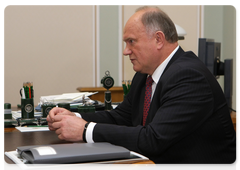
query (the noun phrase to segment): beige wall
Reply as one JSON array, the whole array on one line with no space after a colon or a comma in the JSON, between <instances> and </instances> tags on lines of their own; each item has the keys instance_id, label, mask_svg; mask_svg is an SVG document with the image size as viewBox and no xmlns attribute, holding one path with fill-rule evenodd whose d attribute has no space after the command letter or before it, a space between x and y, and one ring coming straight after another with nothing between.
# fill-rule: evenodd
<instances>
[{"instance_id":1,"label":"beige wall","mask_svg":"<svg viewBox=\"0 0 240 170\"><path fill-rule=\"evenodd\" d=\"M99 64L96 60L96 50L98 45L95 41L95 35L97 32L95 25L98 17L94 15L95 11L95 7L91 6L8 6L5 10L4 17L5 21L4 26L5 33L4 77L4 89L5 95L4 102L10 102L14 106L20 103L19 89L22 87L22 83L26 81L30 81L34 83L35 97L35 105L39 102L40 96L65 93L66 92L76 92L76 88L80 86L89 86L91 87L96 85L96 80L101 80L102 75L97 78L97 72ZM187 32L186 39L179 44L186 50L192 50L197 53L198 23L198 6L158 6L162 9L172 18L174 22L184 28ZM122 80L132 79L134 72L127 56L123 56L123 71ZM123 22L123 26L138 6L122 6ZM187 22L184 18L188 18Z\"/></svg>"},{"instance_id":2,"label":"beige wall","mask_svg":"<svg viewBox=\"0 0 240 170\"><path fill-rule=\"evenodd\" d=\"M8 102L15 106L20 103L19 89L23 86L23 82L29 81L33 82L35 94L34 100L36 105L39 103L40 96L58 94L69 92L77 92L76 88L80 86L93 86L94 82L93 78L95 66L93 56L94 47L93 36L93 6L9 6L5 8L4 19L4 61L4 78L4 89L5 95L4 102Z\"/></svg>"},{"instance_id":3,"label":"beige wall","mask_svg":"<svg viewBox=\"0 0 240 170\"><path fill-rule=\"evenodd\" d=\"M5 8L4 17L4 102L8 102L15 106L20 103L20 99L19 90L22 86L23 82L30 81L34 83L35 97L35 105L39 103L40 96L58 94L69 92L76 92L76 88L80 86L85 87L92 87L97 84L96 80L101 80L103 75L98 76L98 71L101 63L96 63L100 60L96 58L96 49L101 47L96 40L97 34L102 30L97 30L98 17L95 6L9 6ZM198 54L198 40L201 26L200 11L201 6L158 6L163 10L172 18L173 22L184 28L187 33L184 40L178 41L182 48L187 51L190 50ZM131 80L135 72L133 71L131 62L129 60L128 56L123 56L123 63L118 63L122 70L122 80ZM122 20L122 27L139 6L122 6ZM119 49L123 48L119 45Z\"/></svg>"},{"instance_id":4,"label":"beige wall","mask_svg":"<svg viewBox=\"0 0 240 170\"><path fill-rule=\"evenodd\" d=\"M172 5L174 6L157 6L161 9L166 12L173 21L176 24L184 28L187 33L184 40L179 41L180 46L185 50L187 51L191 50L192 51L196 54L198 54L198 48L199 28L199 20L200 22L199 15L199 6L177 6ZM135 72L133 71L131 62L129 60L128 56L123 56L124 58L124 78L127 79L132 79L133 76ZM123 19L124 25L130 17L130 16L134 14L135 10L141 6L124 6L124 15Z\"/></svg>"}]
</instances>

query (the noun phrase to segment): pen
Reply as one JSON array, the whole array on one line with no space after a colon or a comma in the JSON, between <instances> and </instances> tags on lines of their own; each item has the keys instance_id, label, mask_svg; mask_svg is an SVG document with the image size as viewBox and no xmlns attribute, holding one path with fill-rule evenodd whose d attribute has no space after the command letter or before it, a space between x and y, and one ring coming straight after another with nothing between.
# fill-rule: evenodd
<instances>
[{"instance_id":1,"label":"pen","mask_svg":"<svg viewBox=\"0 0 240 170\"><path fill-rule=\"evenodd\" d=\"M122 84L124 95L127 95L129 93L131 86L131 81L130 80L126 81L125 82L123 79Z\"/></svg>"},{"instance_id":2,"label":"pen","mask_svg":"<svg viewBox=\"0 0 240 170\"><path fill-rule=\"evenodd\" d=\"M33 83L31 83L31 97L34 98Z\"/></svg>"},{"instance_id":3,"label":"pen","mask_svg":"<svg viewBox=\"0 0 240 170\"><path fill-rule=\"evenodd\" d=\"M25 82L24 81L23 86L25 94L25 98L28 98L28 91L26 90L28 90Z\"/></svg>"},{"instance_id":4,"label":"pen","mask_svg":"<svg viewBox=\"0 0 240 170\"><path fill-rule=\"evenodd\" d=\"M21 95L23 99L29 98L33 98L34 96L33 83L31 82L32 83L28 82L24 82L23 84L23 88L21 89L20 90L20 95Z\"/></svg>"},{"instance_id":5,"label":"pen","mask_svg":"<svg viewBox=\"0 0 240 170\"><path fill-rule=\"evenodd\" d=\"M129 93L131 86L131 80L128 80L128 87L127 91L128 89L127 93Z\"/></svg>"},{"instance_id":6,"label":"pen","mask_svg":"<svg viewBox=\"0 0 240 170\"><path fill-rule=\"evenodd\" d=\"M22 98L25 99L26 98L25 93L25 91L23 87L22 90Z\"/></svg>"},{"instance_id":7,"label":"pen","mask_svg":"<svg viewBox=\"0 0 240 170\"><path fill-rule=\"evenodd\" d=\"M29 94L29 98L32 98L32 83L28 82Z\"/></svg>"},{"instance_id":8,"label":"pen","mask_svg":"<svg viewBox=\"0 0 240 170\"><path fill-rule=\"evenodd\" d=\"M122 84L124 95L128 94L127 93L127 87L125 81L123 79Z\"/></svg>"}]
</instances>

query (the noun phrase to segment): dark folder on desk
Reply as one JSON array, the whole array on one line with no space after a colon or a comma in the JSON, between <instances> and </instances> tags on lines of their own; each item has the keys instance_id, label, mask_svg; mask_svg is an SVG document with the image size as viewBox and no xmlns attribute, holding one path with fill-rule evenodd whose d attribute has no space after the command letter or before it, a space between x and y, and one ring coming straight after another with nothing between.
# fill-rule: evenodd
<instances>
[{"instance_id":1,"label":"dark folder on desk","mask_svg":"<svg viewBox=\"0 0 240 170\"><path fill-rule=\"evenodd\" d=\"M20 156L24 159L30 163L37 164L48 164L71 163L94 162L99 161L112 160L129 158L130 156L130 151L123 147L110 144L111 143L75 143L71 144L62 144L46 145L42 145L26 146L18 147L17 150Z\"/></svg>"}]
</instances>

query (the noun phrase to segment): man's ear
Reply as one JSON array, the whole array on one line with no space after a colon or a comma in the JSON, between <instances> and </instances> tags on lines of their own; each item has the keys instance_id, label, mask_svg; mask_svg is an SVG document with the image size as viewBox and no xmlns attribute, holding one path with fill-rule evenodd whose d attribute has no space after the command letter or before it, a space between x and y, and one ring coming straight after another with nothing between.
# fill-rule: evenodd
<instances>
[{"instance_id":1,"label":"man's ear","mask_svg":"<svg viewBox=\"0 0 240 170\"><path fill-rule=\"evenodd\" d=\"M157 45L157 49L161 49L164 44L165 40L165 36L163 32L162 31L158 31L155 33L155 37Z\"/></svg>"}]
</instances>

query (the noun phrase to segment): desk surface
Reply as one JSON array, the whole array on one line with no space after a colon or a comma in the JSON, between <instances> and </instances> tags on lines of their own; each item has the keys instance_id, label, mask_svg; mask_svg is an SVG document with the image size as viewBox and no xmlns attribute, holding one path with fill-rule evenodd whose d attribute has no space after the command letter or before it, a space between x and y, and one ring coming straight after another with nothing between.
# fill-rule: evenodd
<instances>
[{"instance_id":1,"label":"desk surface","mask_svg":"<svg viewBox=\"0 0 240 170\"><path fill-rule=\"evenodd\" d=\"M236 124L236 112L232 111L231 114L231 116L233 124Z\"/></svg>"},{"instance_id":2,"label":"desk surface","mask_svg":"<svg viewBox=\"0 0 240 170\"><path fill-rule=\"evenodd\" d=\"M15 149L19 146L36 145L55 144L68 143L72 143L70 142L59 140L55 132L50 131L34 132L25 132L23 133L14 128L5 128L4 131L4 151L10 151L17 150ZM153 162L149 160L150 161L127 161L122 163L132 164L134 163L141 164L153 164ZM235 129L236 131L236 112L232 112L231 115L232 121ZM6 156L4 156L6 162L10 164L14 162L12 161Z\"/></svg>"},{"instance_id":3,"label":"desk surface","mask_svg":"<svg viewBox=\"0 0 240 170\"><path fill-rule=\"evenodd\" d=\"M231 115L234 128L235 129L239 144L240 142L240 113L234 112L232 112Z\"/></svg>"},{"instance_id":4,"label":"desk surface","mask_svg":"<svg viewBox=\"0 0 240 170\"><path fill-rule=\"evenodd\" d=\"M59 139L55 133L55 132L50 131L32 132L20 132L14 128L5 128L4 139L4 151L10 151L17 150L15 149L19 146L37 145L56 144L69 143L73 143L71 142L63 141ZM131 164L135 163L140 164L153 164L153 162L149 160L149 161L144 160L142 161L131 161L121 162L124 164ZM12 164L15 162L11 161L6 155L4 157L6 162Z\"/></svg>"}]
</instances>

